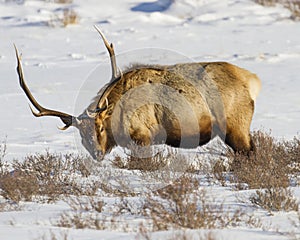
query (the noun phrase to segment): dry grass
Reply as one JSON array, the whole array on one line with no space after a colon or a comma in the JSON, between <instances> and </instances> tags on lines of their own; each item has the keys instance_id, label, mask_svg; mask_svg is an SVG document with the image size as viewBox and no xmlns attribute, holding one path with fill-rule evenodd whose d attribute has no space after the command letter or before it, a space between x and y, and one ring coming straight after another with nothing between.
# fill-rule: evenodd
<instances>
[{"instance_id":1,"label":"dry grass","mask_svg":"<svg viewBox=\"0 0 300 240\"><path fill-rule=\"evenodd\" d=\"M59 221L59 226L76 228L107 229L112 230L137 231L140 239L151 239L151 231L157 231L175 229L201 229L224 228L231 226L247 226L261 228L263 224L254 216L250 216L241 210L226 209L221 202L216 202L200 184L197 173L182 173L180 178L165 187L155 191L149 191L144 195L133 195L117 192L104 182L101 185L101 189L110 196L115 198L115 203L111 203L103 211L105 205L101 200L99 210L89 204L82 204L82 200L78 201L72 201L73 211L64 213ZM269 211L276 211L280 210L289 211L298 209L297 203L289 189L291 175L298 175L300 171L298 166L299 158L300 141L296 138L291 141L277 141L269 134L258 131L253 134L253 139L257 151L249 156L241 154L228 154L231 163L230 167L233 183L240 188L246 184L248 188L257 189L256 193L251 196L250 201L255 204ZM147 163L139 163L137 158L130 157L126 160L117 157L113 162L115 167L134 169L152 173L158 168L166 169L165 165L157 164L157 162L170 162L170 157L176 160L177 155L169 151L170 155L161 153L147 159ZM126 219L129 215L136 219L142 216L148 218L147 227L141 224L138 228L129 226ZM211 174L217 176L225 182L229 180L224 177L224 168L221 164L216 166ZM121 185L126 186L128 178L123 179ZM142 205L137 209L137 197ZM148 167L154 162L154 169ZM188 237L183 234L182 239ZM131 165L127 162L132 160Z\"/></svg>"},{"instance_id":2,"label":"dry grass","mask_svg":"<svg viewBox=\"0 0 300 240\"><path fill-rule=\"evenodd\" d=\"M223 228L227 226L240 221L240 217L244 214L238 210L232 214L230 214L223 209L223 204L214 202L214 199L210 199L205 189L200 188L199 181L190 177L184 176L175 183L164 188L147 197L145 205L145 215L151 219L153 226L153 231L159 231L163 230L187 228L190 229L198 229L202 228L209 229L219 227Z\"/></svg>"},{"instance_id":3,"label":"dry grass","mask_svg":"<svg viewBox=\"0 0 300 240\"><path fill-rule=\"evenodd\" d=\"M39 185L38 180L36 177L29 174L28 173L20 172L16 174L11 173L7 172L9 173L4 173L0 178L0 188L2 189L1 194L5 199L7 199L11 200L15 202L18 202L22 200L27 201L32 201L34 197L34 196L38 195L39 191Z\"/></svg>"},{"instance_id":4,"label":"dry grass","mask_svg":"<svg viewBox=\"0 0 300 240\"><path fill-rule=\"evenodd\" d=\"M223 161L224 160L220 159L214 165L212 169L212 174L214 178L218 180L218 181L222 186L226 186L227 185L228 175L227 170L223 163Z\"/></svg>"},{"instance_id":5,"label":"dry grass","mask_svg":"<svg viewBox=\"0 0 300 240\"><path fill-rule=\"evenodd\" d=\"M117 168L131 170L137 170L148 173L161 171L168 172L189 172L194 173L198 171L201 167L196 158L194 161L188 160L189 156L185 154L180 153L178 149L166 146L159 151L155 152L150 148L142 148L136 145L129 146L130 152L127 156L127 158L123 158L119 156L115 156L112 162L112 165ZM197 165L194 164L197 162Z\"/></svg>"},{"instance_id":6,"label":"dry grass","mask_svg":"<svg viewBox=\"0 0 300 240\"><path fill-rule=\"evenodd\" d=\"M79 23L79 16L75 10L71 8L67 7L66 8L65 7L61 13L62 14L55 14L47 23L48 26L53 27L66 27L69 25L75 25Z\"/></svg>"},{"instance_id":7,"label":"dry grass","mask_svg":"<svg viewBox=\"0 0 300 240\"><path fill-rule=\"evenodd\" d=\"M121 157L117 156L114 158L113 163L114 166L123 169L133 170L148 171L155 171L160 169L166 166L170 157L171 153L170 151L165 155L162 154L162 152L154 153L153 152L151 148L147 147L141 147L137 145L133 144L129 145L128 147L130 151L130 154L128 154L126 159L122 159Z\"/></svg>"},{"instance_id":8,"label":"dry grass","mask_svg":"<svg viewBox=\"0 0 300 240\"><path fill-rule=\"evenodd\" d=\"M138 232L135 238L137 240L150 240L152 239L151 234L148 229L143 223L140 223L139 225Z\"/></svg>"},{"instance_id":9,"label":"dry grass","mask_svg":"<svg viewBox=\"0 0 300 240\"><path fill-rule=\"evenodd\" d=\"M4 201L6 202L0 202L0 212L8 212L15 211L13 212L17 211L21 211L23 210L23 206L22 206L18 204L13 203L9 201Z\"/></svg>"},{"instance_id":10,"label":"dry grass","mask_svg":"<svg viewBox=\"0 0 300 240\"><path fill-rule=\"evenodd\" d=\"M291 223L294 227L296 229L299 229L300 225L300 209L297 213L297 217L296 218L292 220L293 219L290 219ZM298 231L296 230L296 232L293 232L289 233L290 237L291 240L300 240L300 236Z\"/></svg>"},{"instance_id":11,"label":"dry grass","mask_svg":"<svg viewBox=\"0 0 300 240\"><path fill-rule=\"evenodd\" d=\"M197 233L190 233L186 231L180 231L182 232L177 232L173 234L170 238L167 238L167 240L214 240L218 239L214 233L213 232L209 232L205 234Z\"/></svg>"},{"instance_id":12,"label":"dry grass","mask_svg":"<svg viewBox=\"0 0 300 240\"><path fill-rule=\"evenodd\" d=\"M133 231L137 231L136 227L138 226L134 225L130 228L127 222L125 217L128 215L142 215L134 210L135 206L125 198L114 197L114 204L108 204L104 202L101 198L97 197L91 197L85 198L78 196L79 197L70 198L67 202L72 210L61 213L60 218L53 224L59 227L82 229L107 230L113 231L116 230L121 230L125 232Z\"/></svg>"},{"instance_id":13,"label":"dry grass","mask_svg":"<svg viewBox=\"0 0 300 240\"><path fill-rule=\"evenodd\" d=\"M236 183L238 188L244 188L245 184L246 184L248 188L257 189L256 194L252 196L250 200L254 203L264 208L269 211L277 211L282 210L287 211L294 210L298 211L298 204L291 191L289 188L290 184L290 180L293 175L298 175L300 171L299 164L300 150L300 143L299 139L295 138L291 141L276 141L270 134L259 131L253 133L253 141L256 147L256 152L248 156L241 154L230 154L231 162L231 168L233 172L233 176L232 181Z\"/></svg>"},{"instance_id":14,"label":"dry grass","mask_svg":"<svg viewBox=\"0 0 300 240\"><path fill-rule=\"evenodd\" d=\"M295 137L294 138L292 141L286 142L287 153L290 163L289 168L290 166L290 171L289 173L295 177L296 177L299 175L300 171L300 139ZM300 186L300 183L299 184Z\"/></svg>"},{"instance_id":15,"label":"dry grass","mask_svg":"<svg viewBox=\"0 0 300 240\"><path fill-rule=\"evenodd\" d=\"M73 3L73 0L54 0L55 3L62 4L69 4Z\"/></svg>"},{"instance_id":16,"label":"dry grass","mask_svg":"<svg viewBox=\"0 0 300 240\"><path fill-rule=\"evenodd\" d=\"M53 223L55 226L67 228L83 229L106 230L115 231L115 230L127 232L137 231L137 226L133 225L131 228L126 220L126 214L131 214L132 208L128 208L128 205L124 206L124 201L118 201L118 197L113 205L106 207L106 203L101 200L96 200L93 198L89 198L89 200L84 200L80 197L78 197L69 202L72 211L66 211L61 214L58 220Z\"/></svg>"},{"instance_id":17,"label":"dry grass","mask_svg":"<svg viewBox=\"0 0 300 240\"><path fill-rule=\"evenodd\" d=\"M285 142L279 142L274 139L270 134L259 131L253 133L252 139L256 147L256 152L251 154L248 156L244 154L235 153L229 153L229 156L231 164L231 169L233 172L235 177L233 180L242 185L245 183L247 184L249 188L254 189L276 187L289 187L289 180L290 166L291 160L287 151L286 144Z\"/></svg>"},{"instance_id":18,"label":"dry grass","mask_svg":"<svg viewBox=\"0 0 300 240\"><path fill-rule=\"evenodd\" d=\"M137 197L115 197L113 202L106 203L101 199L76 197L67 201L72 211L67 211L61 214L60 218L54 223L56 226L70 228L82 229L87 228L89 229L131 232L137 232L136 239L152 239L152 231L170 230L179 229L201 229L223 228L238 225L245 214L240 210L233 211L224 209L222 203L216 203L213 199L208 196L207 191L199 187L199 181L188 176L184 176L175 183L157 191ZM169 239L191 239L189 234L180 234ZM195 239L215 239L212 235ZM143 219L143 223L138 226L136 224L137 219ZM127 221L134 218L133 222ZM146 216L146 225L144 225Z\"/></svg>"},{"instance_id":19,"label":"dry grass","mask_svg":"<svg viewBox=\"0 0 300 240\"><path fill-rule=\"evenodd\" d=\"M87 212L88 211L92 211L100 213L103 211L103 208L105 205L104 201L100 199L98 199L94 197L89 196L85 198L77 197L71 197L65 200L74 212L75 211L83 211Z\"/></svg>"},{"instance_id":20,"label":"dry grass","mask_svg":"<svg viewBox=\"0 0 300 240\"><path fill-rule=\"evenodd\" d=\"M83 229L87 228L91 229L102 230L104 229L104 224L100 220L99 213L101 213L105 204L102 200L100 200L90 197L84 199L81 197L76 197L72 198L69 198L66 200L72 210L72 211L65 212L61 214L59 220L54 224L59 227L70 228Z\"/></svg>"},{"instance_id":21,"label":"dry grass","mask_svg":"<svg viewBox=\"0 0 300 240\"><path fill-rule=\"evenodd\" d=\"M44 2L50 3L61 4L66 5L60 8L59 7L59 13L57 13L58 11L55 11L56 13L52 15L49 20L45 22L45 24L51 27L66 27L70 25L78 24L80 18L76 11L74 10L72 5L73 1L74 0L44 0ZM23 1L17 0L5 0L6 3L13 2L17 3L18 4L23 4L27 1L25 0L21 0Z\"/></svg>"},{"instance_id":22,"label":"dry grass","mask_svg":"<svg viewBox=\"0 0 300 240\"><path fill-rule=\"evenodd\" d=\"M64 212L66 213L61 214L60 218L56 224L55 225L59 227L68 228L83 229L87 229L104 230L105 226L103 225L102 221L99 220L99 215L95 214L97 215L81 212L74 212L70 213Z\"/></svg>"},{"instance_id":23,"label":"dry grass","mask_svg":"<svg viewBox=\"0 0 300 240\"><path fill-rule=\"evenodd\" d=\"M11 171L3 168L0 174L0 195L7 199L14 201L14 202L39 200L46 201L54 201L60 198L60 196L73 195L94 195L99 186L97 183L92 182L87 184L80 183L80 180L89 176L89 173L85 166L85 157L81 156L52 154L52 153L47 152L44 154L37 154L26 157L23 162L16 161L15 160L11 167L15 170Z\"/></svg>"},{"instance_id":24,"label":"dry grass","mask_svg":"<svg viewBox=\"0 0 300 240\"><path fill-rule=\"evenodd\" d=\"M82 229L105 230L114 231L118 230L119 231L121 230L125 232L129 232L136 231L136 229L129 228L126 220L124 215L117 209L120 207L120 203L116 203L115 205L111 207L109 212L102 212L103 208L105 205L102 201L98 201L96 205L92 206L93 205L86 205L78 202L72 205L73 211L70 211L62 213L57 221L52 224L59 227L69 228ZM82 202L82 199L78 200Z\"/></svg>"},{"instance_id":25,"label":"dry grass","mask_svg":"<svg viewBox=\"0 0 300 240\"><path fill-rule=\"evenodd\" d=\"M45 233L41 235L34 239L35 240L68 240L70 239L68 233L66 232L61 232L58 234L57 234L50 230L48 235Z\"/></svg>"},{"instance_id":26,"label":"dry grass","mask_svg":"<svg viewBox=\"0 0 300 240\"><path fill-rule=\"evenodd\" d=\"M165 236L166 240L214 240L218 239L214 233L210 231L206 233L203 234L199 232L189 232L186 230L182 230L180 231L176 231L169 234L167 234L171 236ZM141 223L137 234L135 238L137 240L152 240L156 239L153 235L152 237L152 233L148 231L148 229L143 225L145 224Z\"/></svg>"},{"instance_id":27,"label":"dry grass","mask_svg":"<svg viewBox=\"0 0 300 240\"><path fill-rule=\"evenodd\" d=\"M78 15L75 11L75 10L67 8L65 10L64 8L63 15L63 19L62 17L61 21L64 27L66 27L68 25L78 24L79 20L79 16Z\"/></svg>"},{"instance_id":28,"label":"dry grass","mask_svg":"<svg viewBox=\"0 0 300 240\"><path fill-rule=\"evenodd\" d=\"M255 204L259 206L260 206L268 211L298 211L299 209L299 204L293 195L293 194L290 189L284 188L269 188L261 190L257 190L255 194L250 197L250 201Z\"/></svg>"},{"instance_id":29,"label":"dry grass","mask_svg":"<svg viewBox=\"0 0 300 240\"><path fill-rule=\"evenodd\" d=\"M125 160L120 157L121 156L116 156L113 161L113 165L116 167L123 169L134 170L147 171L145 172L151 171L155 171L160 169L166 166L166 164L163 160L160 154L157 154L156 156L144 158L131 155Z\"/></svg>"},{"instance_id":30,"label":"dry grass","mask_svg":"<svg viewBox=\"0 0 300 240\"><path fill-rule=\"evenodd\" d=\"M116 178L121 181L117 186L122 186L121 190L126 190L126 186L132 178L128 177L112 175L117 173L115 168L110 168L113 172L108 177L93 184L84 185L81 180L92 178L99 174L98 170L106 172L105 168L94 169L92 176L85 164L85 158L80 156L52 154L48 152L29 156L22 162L15 161L10 167L15 171L9 171L4 160L0 157L0 195L8 200L0 206L0 211L8 211L13 206L20 206L16 203L23 200L32 201L41 199L45 201L54 201L61 198L69 204L70 209L62 213L57 220L51 221L55 226L69 228L133 232L137 233L136 239L152 239L153 231L172 230L178 230L168 239L193 239L214 240L218 238L212 234L195 236L185 229L209 229L242 226L261 228L263 225L255 215L250 216L238 207L231 209L210 195L206 187L200 186L200 180L205 176L194 171L183 173L189 170L186 159L180 161L181 156L172 151L159 153L147 159L147 162L140 163L138 158L129 156L125 161L120 158L113 161L114 166L129 169L140 169L131 173L138 174L143 177L143 173L149 173L155 175L156 169L162 176L170 173L165 171L174 160L177 164L173 171L182 171L179 178L173 178L170 184L158 190L148 188L142 193L131 193L118 190L116 186ZM294 176L299 176L300 170L300 141L297 137L290 141L277 141L269 134L258 131L253 134L253 140L256 146L256 152L248 156L238 154L228 153L231 171L227 174L221 164L216 165L211 174L222 180L223 186L229 180L228 176L232 175L231 184L239 189L246 184L247 188L258 190L250 198L251 203L270 211L284 210L282 211L299 210L299 206L290 189L290 179ZM43 238L57 239L57 235L53 237L47 233ZM7 148L0 145L0 151ZM162 180L159 178L151 178L158 181ZM139 218L143 224L138 225ZM129 171L119 170L123 173ZM182 161L186 166L182 167Z\"/></svg>"},{"instance_id":31,"label":"dry grass","mask_svg":"<svg viewBox=\"0 0 300 240\"><path fill-rule=\"evenodd\" d=\"M275 6L276 4L277 2L278 4L278 0L254 0L255 2L255 3L265 6Z\"/></svg>"},{"instance_id":32,"label":"dry grass","mask_svg":"<svg viewBox=\"0 0 300 240\"><path fill-rule=\"evenodd\" d=\"M290 10L291 14L290 18L293 20L297 21L300 20L300 1L298 0L253 0L257 3L261 5L269 7L274 6L277 4L279 4Z\"/></svg>"}]
</instances>

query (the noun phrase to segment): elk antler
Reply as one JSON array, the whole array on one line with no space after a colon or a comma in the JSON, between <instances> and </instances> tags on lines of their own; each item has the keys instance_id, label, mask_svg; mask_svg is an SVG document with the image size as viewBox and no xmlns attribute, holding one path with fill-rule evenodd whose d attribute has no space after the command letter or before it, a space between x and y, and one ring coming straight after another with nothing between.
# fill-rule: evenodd
<instances>
[{"instance_id":1,"label":"elk antler","mask_svg":"<svg viewBox=\"0 0 300 240\"><path fill-rule=\"evenodd\" d=\"M65 126L59 129L64 130L66 130L68 127L73 126L77 127L80 122L77 118L71 115L61 112L53 110L48 109L41 106L36 100L31 93L24 80L24 76L21 63L21 58L15 45L14 44L15 52L16 52L17 64L18 64L16 69L19 77L19 82L21 87L29 100L38 111L39 112L34 111L30 105L30 108L32 112L35 117L48 116L52 116L59 117L65 125Z\"/></svg>"},{"instance_id":2,"label":"elk antler","mask_svg":"<svg viewBox=\"0 0 300 240\"><path fill-rule=\"evenodd\" d=\"M107 108L108 110L109 103L108 105L108 100L109 99L105 98L105 103L106 105L102 107L96 107L96 109L92 110L93 111L86 109L86 115L90 118L91 118L95 119L98 114L99 113L105 111Z\"/></svg>"},{"instance_id":3,"label":"elk antler","mask_svg":"<svg viewBox=\"0 0 300 240\"><path fill-rule=\"evenodd\" d=\"M110 57L112 72L112 81L116 79L117 77L117 72L118 70L116 62L116 58L115 56L113 44L108 42L106 38L99 28L95 25L94 26L96 30L97 30L101 37L109 53Z\"/></svg>"}]
</instances>

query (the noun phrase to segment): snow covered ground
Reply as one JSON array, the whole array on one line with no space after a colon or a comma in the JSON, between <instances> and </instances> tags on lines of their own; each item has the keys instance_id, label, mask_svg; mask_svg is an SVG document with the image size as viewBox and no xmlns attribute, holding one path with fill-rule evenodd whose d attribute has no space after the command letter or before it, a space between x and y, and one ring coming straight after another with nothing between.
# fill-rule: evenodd
<instances>
[{"instance_id":1,"label":"snow covered ground","mask_svg":"<svg viewBox=\"0 0 300 240\"><path fill-rule=\"evenodd\" d=\"M61 125L60 119L51 118L34 118L28 106L28 102L18 84L15 53L13 47L13 42L23 54L23 66L26 80L34 95L43 106L78 115L96 93L110 79L108 55L105 48L93 26L98 25L109 40L114 43L119 66L123 67L133 62L170 63L182 60L197 61L227 61L247 69L257 74L262 79L262 90L257 101L252 129L271 129L274 136L289 139L299 134L300 110L300 83L299 79L300 53L300 22L295 22L289 19L290 11L280 6L266 8L256 4L252 1L224 0L159 0L155 1L139 0L112 0L108 1L90 0L75 0L70 4L58 4L51 1L25 0L25 1L0 0L0 116L0 140L6 140L7 150L6 160L21 159L29 153L41 152L48 148L52 151L61 152L79 152L84 151L78 141L78 134L74 128L62 132L56 127ZM49 218L67 207L62 204L41 207L27 206L29 211L0 213L0 239L38 239L42 231L49 229ZM272 221L274 231L263 231L243 229L227 229L216 233L222 239L288 239L277 234L276 227L299 233L299 229L289 229L286 223L290 214L279 213L274 216L267 217L267 221ZM129 233L86 230L69 230L72 239L134 239L135 233ZM64 8L72 8L79 16L78 24L61 27L58 18L62 16ZM222 189L219 194L234 194L228 189ZM164 233L156 233L155 238L165 238ZM17 224L12 226L8 223L12 218ZM296 188L296 196L300 197L300 192ZM97 75L93 74L97 66Z\"/></svg>"}]
</instances>

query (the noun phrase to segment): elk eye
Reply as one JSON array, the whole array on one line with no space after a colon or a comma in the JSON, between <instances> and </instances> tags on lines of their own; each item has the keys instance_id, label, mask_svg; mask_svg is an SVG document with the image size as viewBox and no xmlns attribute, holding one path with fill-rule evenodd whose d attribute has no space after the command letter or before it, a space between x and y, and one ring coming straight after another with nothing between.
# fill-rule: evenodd
<instances>
[{"instance_id":1,"label":"elk eye","mask_svg":"<svg viewBox=\"0 0 300 240\"><path fill-rule=\"evenodd\" d=\"M100 128L100 132L103 132L104 131L104 127L102 125Z\"/></svg>"}]
</instances>

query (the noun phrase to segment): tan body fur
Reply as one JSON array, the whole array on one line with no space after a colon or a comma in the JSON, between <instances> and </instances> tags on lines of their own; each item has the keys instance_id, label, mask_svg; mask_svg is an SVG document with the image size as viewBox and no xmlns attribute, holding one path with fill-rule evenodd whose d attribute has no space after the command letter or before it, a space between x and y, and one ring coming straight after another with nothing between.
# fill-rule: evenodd
<instances>
[{"instance_id":1,"label":"tan body fur","mask_svg":"<svg viewBox=\"0 0 300 240\"><path fill-rule=\"evenodd\" d=\"M129 137L121 137L127 132L132 140L141 145L148 145L158 143L165 143L174 147L180 147L193 148L206 143L212 138L219 134L235 151L242 151L249 152L252 148L250 134L250 126L254 110L254 102L260 88L260 81L257 76L246 70L225 62L210 63L189 63L170 66L141 67L137 66L123 75L106 95L111 110L100 113L95 120L99 150L105 153L117 144L125 147L128 143ZM170 87L170 91L161 93L159 88L151 87L159 84ZM103 136L99 130L104 125L106 130L105 135L107 141L103 141ZM184 117L180 122L173 111L180 112ZM195 121L190 122L190 117L196 117L198 126L192 126ZM174 108L170 109L165 107L167 99ZM145 95L150 101L140 106L140 102L145 102ZM190 124L191 128L182 129L182 125ZM183 97L184 103L180 102L178 95ZM111 116L118 120L112 122ZM125 95L133 89L132 94ZM184 138L184 144L180 143ZM116 137L119 141L115 142Z\"/></svg>"}]
</instances>

